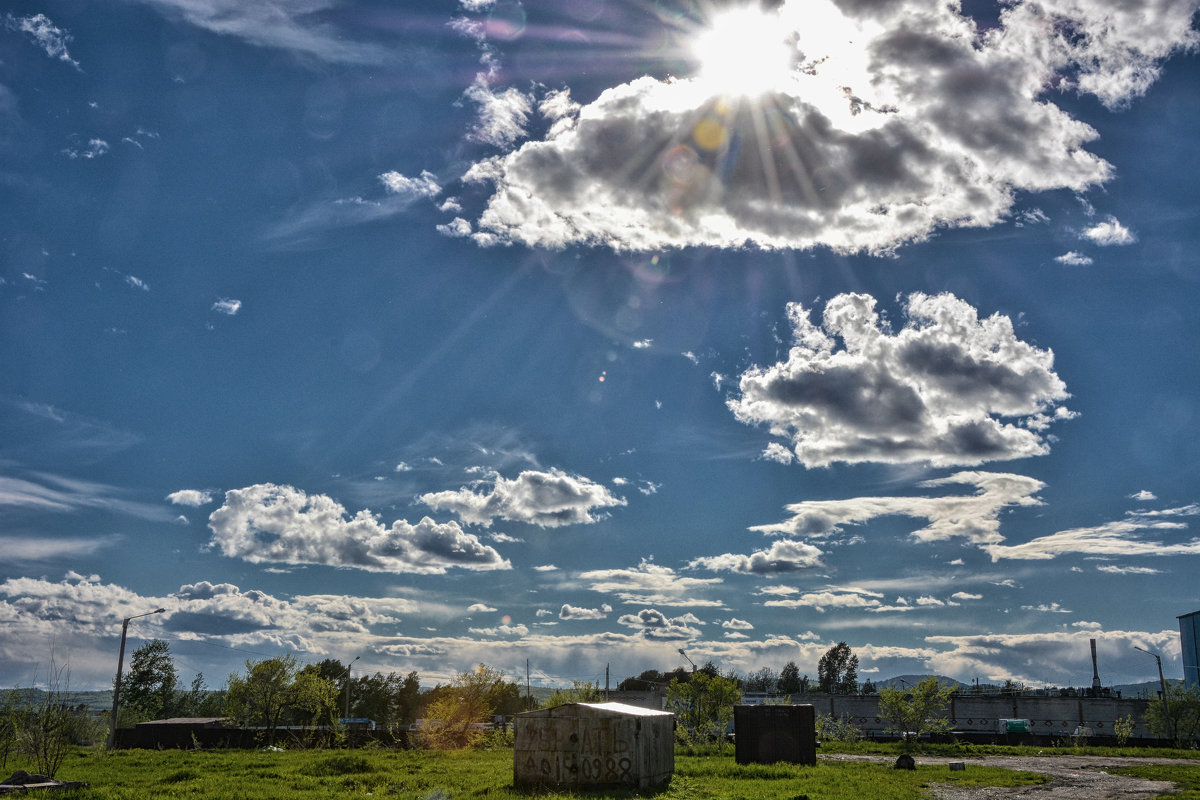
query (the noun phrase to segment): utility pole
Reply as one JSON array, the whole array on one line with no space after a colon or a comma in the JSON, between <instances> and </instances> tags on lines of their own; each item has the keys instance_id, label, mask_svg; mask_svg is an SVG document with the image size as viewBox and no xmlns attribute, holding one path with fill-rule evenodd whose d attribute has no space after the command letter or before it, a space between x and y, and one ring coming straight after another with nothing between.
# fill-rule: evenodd
<instances>
[{"instance_id":1,"label":"utility pole","mask_svg":"<svg viewBox=\"0 0 1200 800\"><path fill-rule=\"evenodd\" d=\"M527 695L527 710L532 710L532 701L530 685L530 667L529 660L527 657L526 662L526 673Z\"/></svg>"},{"instance_id":2,"label":"utility pole","mask_svg":"<svg viewBox=\"0 0 1200 800\"><path fill-rule=\"evenodd\" d=\"M1170 715L1167 694L1167 686L1162 672L1161 659L1159 655L1142 647L1134 646L1135 649L1150 655L1155 659L1157 663L1161 689L1160 694L1162 700L1164 717L1168 737L1173 743L1174 737L1172 721Z\"/></svg>"},{"instance_id":3,"label":"utility pole","mask_svg":"<svg viewBox=\"0 0 1200 800\"><path fill-rule=\"evenodd\" d=\"M604 698L606 702L609 698L609 688L610 668L610 664L606 663L605 680L605 685Z\"/></svg>"},{"instance_id":4,"label":"utility pole","mask_svg":"<svg viewBox=\"0 0 1200 800\"><path fill-rule=\"evenodd\" d=\"M133 619L154 614L165 613L165 608L160 608L150 612L131 616L123 619L118 664L114 685L113 702L110 719L110 729L106 747L109 751L115 746L115 742L121 685L121 675L123 667L123 659L129 622Z\"/></svg>"}]
</instances>

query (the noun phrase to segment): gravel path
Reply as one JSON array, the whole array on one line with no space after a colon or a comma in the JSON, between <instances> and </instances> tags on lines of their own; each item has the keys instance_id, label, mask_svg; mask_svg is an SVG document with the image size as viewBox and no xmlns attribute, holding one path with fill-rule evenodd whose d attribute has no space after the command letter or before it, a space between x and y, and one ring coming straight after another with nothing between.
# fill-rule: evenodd
<instances>
[{"instance_id":1,"label":"gravel path","mask_svg":"<svg viewBox=\"0 0 1200 800\"><path fill-rule=\"evenodd\" d=\"M1111 758L1096 756L992 756L969 758L954 758L917 755L917 765L946 764L956 761L965 762L968 771L972 764L992 766L1049 775L1051 780L1041 785L1013 788L988 787L968 788L943 784L935 785L935 797L940 800L1143 800L1179 790L1174 784L1164 781L1151 781L1106 773L1106 767L1176 763L1169 759L1153 758ZM840 755L821 756L830 760L859 760L892 761L889 757Z\"/></svg>"}]
</instances>

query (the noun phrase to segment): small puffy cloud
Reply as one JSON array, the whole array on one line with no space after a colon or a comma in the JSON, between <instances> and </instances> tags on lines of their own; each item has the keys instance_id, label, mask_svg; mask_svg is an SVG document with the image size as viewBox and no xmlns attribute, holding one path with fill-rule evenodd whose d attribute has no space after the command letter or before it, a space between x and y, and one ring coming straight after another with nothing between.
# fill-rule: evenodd
<instances>
[{"instance_id":1,"label":"small puffy cloud","mask_svg":"<svg viewBox=\"0 0 1200 800\"><path fill-rule=\"evenodd\" d=\"M787 360L767 367L751 367L739 377L739 394L727 402L735 417L746 424L765 425L772 435L788 442L797 461L812 469L837 462L928 463L938 466L965 465L1042 455L1050 451L1045 438L1033 428L1055 414L1069 394L1053 368L1053 353L1018 340L1011 319L998 313L981 320L975 308L950 294L928 295L914 292L905 302L906 325L893 335L876 310L874 297L862 294L839 294L827 302L821 325L812 323L809 311L796 302L787 306L794 341Z\"/></svg>"},{"instance_id":2,"label":"small puffy cloud","mask_svg":"<svg viewBox=\"0 0 1200 800\"><path fill-rule=\"evenodd\" d=\"M663 641L683 641L701 637L701 631L693 625L699 621L691 614L669 619L662 611L647 608L642 610L637 615L630 614L619 616L618 623L624 626L636 629L640 635L648 639Z\"/></svg>"},{"instance_id":3,"label":"small puffy cloud","mask_svg":"<svg viewBox=\"0 0 1200 800\"><path fill-rule=\"evenodd\" d=\"M212 304L211 310L218 313L229 316L234 316L242 309L242 301L237 299L229 298L221 298Z\"/></svg>"},{"instance_id":4,"label":"small puffy cloud","mask_svg":"<svg viewBox=\"0 0 1200 800\"><path fill-rule=\"evenodd\" d=\"M607 604L603 604L600 608L581 608L567 604L563 604L559 613L559 619L564 620L596 620L605 619L608 614L612 612L612 607Z\"/></svg>"},{"instance_id":5,"label":"small puffy cloud","mask_svg":"<svg viewBox=\"0 0 1200 800\"><path fill-rule=\"evenodd\" d=\"M1147 502L1156 500L1157 496L1152 492L1148 490L1141 490L1129 496L1132 499L1141 502Z\"/></svg>"},{"instance_id":6,"label":"small puffy cloud","mask_svg":"<svg viewBox=\"0 0 1200 800\"><path fill-rule=\"evenodd\" d=\"M759 550L747 555L729 553L717 556L701 557L693 560L687 566L692 569L703 568L712 571L728 571L745 574L767 575L799 571L823 566L821 559L823 553L819 548L807 543L789 540L778 540L765 550Z\"/></svg>"},{"instance_id":7,"label":"small puffy cloud","mask_svg":"<svg viewBox=\"0 0 1200 800\"><path fill-rule=\"evenodd\" d=\"M1056 257L1054 261L1069 266L1090 266L1093 262L1092 258L1076 251L1069 251Z\"/></svg>"},{"instance_id":8,"label":"small puffy cloud","mask_svg":"<svg viewBox=\"0 0 1200 800\"><path fill-rule=\"evenodd\" d=\"M465 97L476 104L478 112L477 122L469 133L469 138L475 141L500 147L507 147L525 135L525 127L533 107L533 97L514 88L503 89L498 91L489 86L485 76L481 74L465 93Z\"/></svg>"},{"instance_id":9,"label":"small puffy cloud","mask_svg":"<svg viewBox=\"0 0 1200 800\"><path fill-rule=\"evenodd\" d=\"M1111 215L1108 219L1082 231L1081 237L1087 239L1100 246L1128 245L1136 242L1136 236L1126 227L1113 217Z\"/></svg>"},{"instance_id":10,"label":"small puffy cloud","mask_svg":"<svg viewBox=\"0 0 1200 800\"><path fill-rule=\"evenodd\" d=\"M1056 602L1047 604L1027 605L1020 606L1022 610L1039 612L1040 613L1074 613L1068 609L1062 607Z\"/></svg>"},{"instance_id":11,"label":"small puffy cloud","mask_svg":"<svg viewBox=\"0 0 1200 800\"><path fill-rule=\"evenodd\" d=\"M507 624L488 628L468 628L469 632L478 636L497 637L524 637L529 635L529 628L523 624L512 625Z\"/></svg>"},{"instance_id":12,"label":"small puffy cloud","mask_svg":"<svg viewBox=\"0 0 1200 800\"><path fill-rule=\"evenodd\" d=\"M29 35L49 57L68 63L78 70L80 66L78 62L70 56L67 45L73 38L70 33L58 27L43 13L22 17L7 13L4 19L5 26L10 30L19 31Z\"/></svg>"},{"instance_id":13,"label":"small puffy cloud","mask_svg":"<svg viewBox=\"0 0 1200 800\"><path fill-rule=\"evenodd\" d=\"M631 568L585 571L578 576L593 591L615 595L623 602L633 604L649 604L665 606L721 606L721 602L702 598L703 592L721 583L721 579L700 579L680 576L674 570L643 559L637 567Z\"/></svg>"},{"instance_id":14,"label":"small puffy cloud","mask_svg":"<svg viewBox=\"0 0 1200 800\"><path fill-rule=\"evenodd\" d=\"M556 565L550 564L543 565L537 565L533 567L534 571L541 572L551 572L556 571L559 569Z\"/></svg>"},{"instance_id":15,"label":"small puffy cloud","mask_svg":"<svg viewBox=\"0 0 1200 800\"><path fill-rule=\"evenodd\" d=\"M754 629L754 625L747 621L737 618L731 618L721 623L722 627L729 630L741 631Z\"/></svg>"},{"instance_id":16,"label":"small puffy cloud","mask_svg":"<svg viewBox=\"0 0 1200 800\"><path fill-rule=\"evenodd\" d=\"M626 501L613 495L604 486L581 476L571 475L558 469L548 471L526 470L513 479L493 475L490 491L480 493L468 488L424 494L417 499L434 509L451 511L468 523L490 526L496 518L548 528L596 522L608 516L595 510L626 505Z\"/></svg>"},{"instance_id":17,"label":"small puffy cloud","mask_svg":"<svg viewBox=\"0 0 1200 800\"><path fill-rule=\"evenodd\" d=\"M467 613L488 613L497 611L497 608L489 606L483 603L474 603L467 607Z\"/></svg>"},{"instance_id":18,"label":"small puffy cloud","mask_svg":"<svg viewBox=\"0 0 1200 800\"><path fill-rule=\"evenodd\" d=\"M213 533L212 542L224 555L257 563L317 564L382 572L440 574L453 567L474 570L510 569L511 565L494 550L453 522L440 524L427 517L414 524L400 519L385 527L366 509L349 518L345 508L325 495L308 495L294 487L271 484L259 484L226 492L224 504L209 516L209 526Z\"/></svg>"},{"instance_id":19,"label":"small puffy cloud","mask_svg":"<svg viewBox=\"0 0 1200 800\"><path fill-rule=\"evenodd\" d=\"M407 177L396 171L389 171L379 175L378 179L385 188L389 194L398 195L413 199L433 197L441 193L442 188L439 184L435 175L428 171L423 171L418 178Z\"/></svg>"},{"instance_id":20,"label":"small puffy cloud","mask_svg":"<svg viewBox=\"0 0 1200 800\"><path fill-rule=\"evenodd\" d=\"M166 496L166 499L173 504L194 507L199 507L212 502L213 498L210 492L207 491L186 489L174 492Z\"/></svg>"},{"instance_id":21,"label":"small puffy cloud","mask_svg":"<svg viewBox=\"0 0 1200 800\"><path fill-rule=\"evenodd\" d=\"M970 601L982 599L983 595L970 593L963 591L956 592L951 596L953 600L960 601Z\"/></svg>"},{"instance_id":22,"label":"small puffy cloud","mask_svg":"<svg viewBox=\"0 0 1200 800\"><path fill-rule=\"evenodd\" d=\"M450 223L440 224L436 226L436 230L444 235L454 238L464 238L471 235L472 231L472 226L470 222L460 217L456 217Z\"/></svg>"}]
</instances>

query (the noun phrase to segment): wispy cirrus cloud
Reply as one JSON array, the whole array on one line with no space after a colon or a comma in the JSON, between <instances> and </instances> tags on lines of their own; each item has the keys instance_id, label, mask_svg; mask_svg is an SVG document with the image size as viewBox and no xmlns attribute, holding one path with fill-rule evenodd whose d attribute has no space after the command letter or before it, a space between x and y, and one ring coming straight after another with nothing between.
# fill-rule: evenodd
<instances>
[{"instance_id":1,"label":"wispy cirrus cloud","mask_svg":"<svg viewBox=\"0 0 1200 800\"><path fill-rule=\"evenodd\" d=\"M71 34L55 25L46 15L41 13L20 17L8 12L4 18L4 25L10 30L18 31L28 35L49 57L66 63L81 71L79 62L70 55L67 44L73 39Z\"/></svg>"}]
</instances>

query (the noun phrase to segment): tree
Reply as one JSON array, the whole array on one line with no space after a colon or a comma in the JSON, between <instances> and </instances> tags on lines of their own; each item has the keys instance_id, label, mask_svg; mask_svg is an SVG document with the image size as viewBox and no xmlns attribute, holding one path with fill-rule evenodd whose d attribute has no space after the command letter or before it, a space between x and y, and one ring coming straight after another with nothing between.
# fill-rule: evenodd
<instances>
[{"instance_id":1,"label":"tree","mask_svg":"<svg viewBox=\"0 0 1200 800\"><path fill-rule=\"evenodd\" d=\"M604 699L597 682L574 680L570 689L556 689L552 694L543 704L542 708L551 708L571 703L583 703L598 702Z\"/></svg>"},{"instance_id":2,"label":"tree","mask_svg":"<svg viewBox=\"0 0 1200 800\"><path fill-rule=\"evenodd\" d=\"M885 687L879 691L879 716L891 723L889 730L900 734L906 743L926 733L942 732L950 729L950 723L945 714L955 687L948 685L942 685L937 677L932 676L922 680L917 686L900 689Z\"/></svg>"},{"instance_id":3,"label":"tree","mask_svg":"<svg viewBox=\"0 0 1200 800\"><path fill-rule=\"evenodd\" d=\"M1182 683L1170 682L1167 686L1166 702L1174 735L1174 745L1183 748L1192 747L1200 742L1200 687L1185 687ZM1155 699L1148 705L1145 715L1147 728L1164 739L1168 736L1168 728L1164 719L1162 703Z\"/></svg>"},{"instance_id":4,"label":"tree","mask_svg":"<svg viewBox=\"0 0 1200 800\"><path fill-rule=\"evenodd\" d=\"M224 702L220 693L210 690L205 683L203 673L197 673L194 677L188 690L176 694L176 715L183 717L217 717L222 715Z\"/></svg>"},{"instance_id":5,"label":"tree","mask_svg":"<svg viewBox=\"0 0 1200 800\"><path fill-rule=\"evenodd\" d=\"M293 713L299 715L303 723L313 728L323 726L330 730L339 731L340 706L339 702L341 694L335 680L323 676L311 665L299 670L288 690L288 704Z\"/></svg>"},{"instance_id":6,"label":"tree","mask_svg":"<svg viewBox=\"0 0 1200 800\"><path fill-rule=\"evenodd\" d=\"M244 678L236 673L230 675L226 697L226 713L248 725L256 725L266 728L269 745L274 743L275 731L291 699L291 689L295 672L295 658L289 654L259 661L246 660L247 673Z\"/></svg>"},{"instance_id":7,"label":"tree","mask_svg":"<svg viewBox=\"0 0 1200 800\"><path fill-rule=\"evenodd\" d=\"M734 715L734 706L742 697L736 681L730 678L697 671L687 683L674 679L669 684L666 701L667 708L675 713L678 721L677 735L686 743L703 743L712 742L723 743L725 730Z\"/></svg>"},{"instance_id":8,"label":"tree","mask_svg":"<svg viewBox=\"0 0 1200 800\"><path fill-rule=\"evenodd\" d=\"M770 666L764 666L758 670L747 674L744 681L743 688L748 692L760 692L772 694L777 691L780 681L780 677Z\"/></svg>"},{"instance_id":9,"label":"tree","mask_svg":"<svg viewBox=\"0 0 1200 800\"><path fill-rule=\"evenodd\" d=\"M351 717L372 719L379 726L387 727L411 723L417 719L420 703L419 675L413 671L404 676L393 672L385 675L378 672L371 675L362 675L353 680L351 702Z\"/></svg>"},{"instance_id":10,"label":"tree","mask_svg":"<svg viewBox=\"0 0 1200 800\"><path fill-rule=\"evenodd\" d=\"M144 644L133 653L128 674L122 681L122 704L131 710L134 716L144 720L165 718L173 715L176 709L176 687L178 676L167 642L155 639Z\"/></svg>"},{"instance_id":11,"label":"tree","mask_svg":"<svg viewBox=\"0 0 1200 800\"><path fill-rule=\"evenodd\" d=\"M435 687L425 708L417 739L425 746L434 749L461 749L475 744L483 735L481 723L487 722L497 707L508 699L509 688L516 685L505 682L503 672L481 663L474 670L460 674L446 687ZM519 688L516 695L519 701Z\"/></svg>"},{"instance_id":12,"label":"tree","mask_svg":"<svg viewBox=\"0 0 1200 800\"><path fill-rule=\"evenodd\" d=\"M796 694L802 692L802 685L798 667L794 661L788 661L782 669L779 674L777 689L780 693L787 694Z\"/></svg>"},{"instance_id":13,"label":"tree","mask_svg":"<svg viewBox=\"0 0 1200 800\"><path fill-rule=\"evenodd\" d=\"M828 650L821 658L818 664L818 683L820 691L832 694L852 694L857 692L857 672L859 664L858 658L845 642L840 642Z\"/></svg>"}]
</instances>

